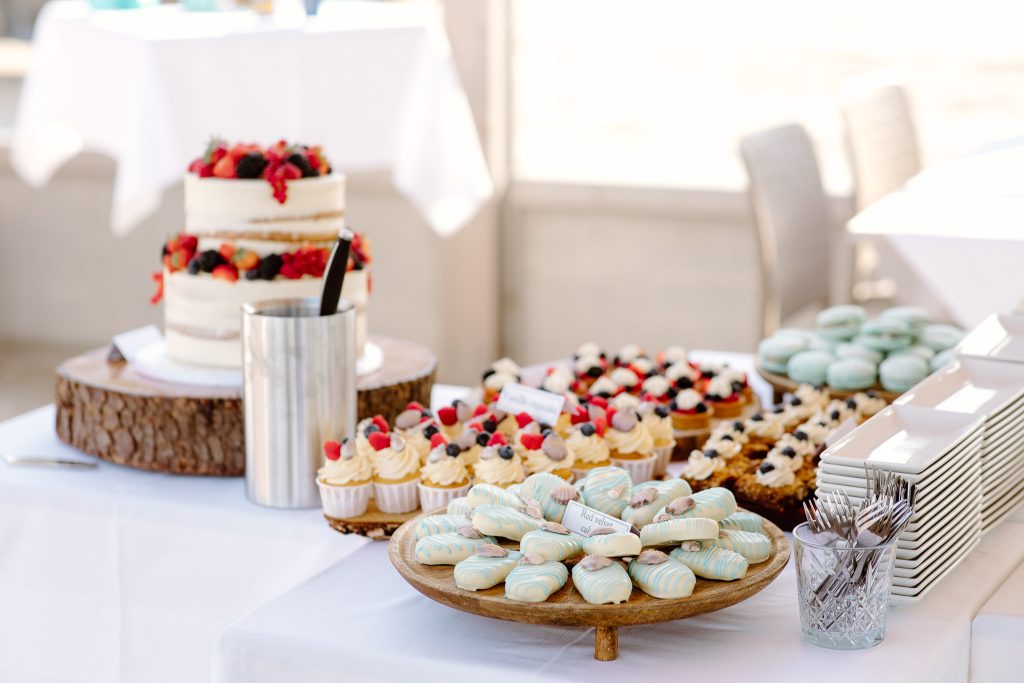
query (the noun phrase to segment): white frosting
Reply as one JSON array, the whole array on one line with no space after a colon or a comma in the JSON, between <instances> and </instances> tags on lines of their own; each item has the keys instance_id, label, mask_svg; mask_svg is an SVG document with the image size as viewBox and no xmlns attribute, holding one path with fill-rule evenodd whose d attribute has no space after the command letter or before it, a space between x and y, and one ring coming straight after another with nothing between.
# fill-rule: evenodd
<instances>
[{"instance_id":1,"label":"white frosting","mask_svg":"<svg viewBox=\"0 0 1024 683\"><path fill-rule=\"evenodd\" d=\"M322 278L305 277L295 280L279 277L272 281L239 279L234 282L219 279L204 273L193 275L183 271L172 272L164 271L164 315L167 352L172 359L188 364L238 369L242 365L241 332L241 307L243 303L286 298L319 297L322 287ZM342 298L353 303L356 309L357 354L361 352L365 340L368 299L368 270L348 272L343 285Z\"/></svg>"},{"instance_id":2,"label":"white frosting","mask_svg":"<svg viewBox=\"0 0 1024 683\"><path fill-rule=\"evenodd\" d=\"M410 475L419 471L420 467L420 454L406 441L401 450L397 452L390 447L372 453L371 458L375 476L381 479L391 481L403 480Z\"/></svg>"},{"instance_id":3,"label":"white frosting","mask_svg":"<svg viewBox=\"0 0 1024 683\"><path fill-rule=\"evenodd\" d=\"M634 395L626 393L622 393L612 399L611 402L612 406L618 409L634 409L638 407L640 403L640 399Z\"/></svg>"},{"instance_id":4,"label":"white frosting","mask_svg":"<svg viewBox=\"0 0 1024 683\"><path fill-rule=\"evenodd\" d=\"M287 186L287 200L282 204L275 199L270 184L264 179L239 179L203 178L188 172L185 177L185 216L186 232L197 235L213 233L268 232L317 235L337 234L345 225L345 175L337 173L317 177L288 181Z\"/></svg>"},{"instance_id":5,"label":"white frosting","mask_svg":"<svg viewBox=\"0 0 1024 683\"><path fill-rule=\"evenodd\" d=\"M584 355L579 357L574 363L573 368L577 374L582 374L592 367L602 365L599 357L595 355L589 356Z\"/></svg>"},{"instance_id":6,"label":"white frosting","mask_svg":"<svg viewBox=\"0 0 1024 683\"><path fill-rule=\"evenodd\" d=\"M683 346L673 345L666 348L663 352L664 363L670 366L677 363L686 363L688 354L686 349Z\"/></svg>"},{"instance_id":7,"label":"white frosting","mask_svg":"<svg viewBox=\"0 0 1024 683\"><path fill-rule=\"evenodd\" d=\"M655 375L646 379L642 385L642 392L647 393L657 397L664 396L668 391L670 387L669 381L664 377L660 375Z\"/></svg>"},{"instance_id":8,"label":"white frosting","mask_svg":"<svg viewBox=\"0 0 1024 683\"><path fill-rule=\"evenodd\" d=\"M579 358L586 357L599 357L601 352L601 347L594 342L585 342L578 347L575 352L575 356Z\"/></svg>"},{"instance_id":9,"label":"white frosting","mask_svg":"<svg viewBox=\"0 0 1024 683\"><path fill-rule=\"evenodd\" d=\"M717 396L723 399L733 395L735 393L733 389L731 380L726 374L718 374L707 383L706 394Z\"/></svg>"},{"instance_id":10,"label":"white frosting","mask_svg":"<svg viewBox=\"0 0 1024 683\"><path fill-rule=\"evenodd\" d=\"M671 381L674 382L683 377L687 377L692 381L696 381L699 376L699 372L686 362L676 362L665 370L665 377Z\"/></svg>"},{"instance_id":11,"label":"white frosting","mask_svg":"<svg viewBox=\"0 0 1024 683\"><path fill-rule=\"evenodd\" d=\"M542 382L541 387L544 390L552 393L561 394L567 393L572 382L571 378L567 379L563 374L556 372L546 376Z\"/></svg>"},{"instance_id":12,"label":"white frosting","mask_svg":"<svg viewBox=\"0 0 1024 683\"><path fill-rule=\"evenodd\" d=\"M627 344L620 349L616 355L619 362L626 363L630 363L642 353L642 349L638 345L632 344Z\"/></svg>"},{"instance_id":13,"label":"white frosting","mask_svg":"<svg viewBox=\"0 0 1024 683\"><path fill-rule=\"evenodd\" d=\"M777 467L776 468L764 474L758 467L755 474L755 480L760 484L772 488L778 488L790 485L795 482L795 476L792 470L785 467Z\"/></svg>"},{"instance_id":14,"label":"white frosting","mask_svg":"<svg viewBox=\"0 0 1024 683\"><path fill-rule=\"evenodd\" d=\"M702 402L703 398L700 393L693 389L685 389L676 396L674 400L676 407L680 410L690 410L695 408L698 404Z\"/></svg>"},{"instance_id":15,"label":"white frosting","mask_svg":"<svg viewBox=\"0 0 1024 683\"><path fill-rule=\"evenodd\" d=\"M634 359L630 365L636 370L645 375L651 372L655 366L653 361L646 357L641 356Z\"/></svg>"},{"instance_id":16,"label":"white frosting","mask_svg":"<svg viewBox=\"0 0 1024 683\"><path fill-rule=\"evenodd\" d=\"M508 383L515 383L517 378L513 375L500 372L495 372L487 377L483 382L484 388L489 391L498 392Z\"/></svg>"},{"instance_id":17,"label":"white frosting","mask_svg":"<svg viewBox=\"0 0 1024 683\"><path fill-rule=\"evenodd\" d=\"M742 449L740 444L733 440L710 438L704 445L704 449L714 449L718 454L720 459L731 459L740 453Z\"/></svg>"},{"instance_id":18,"label":"white frosting","mask_svg":"<svg viewBox=\"0 0 1024 683\"><path fill-rule=\"evenodd\" d=\"M617 384L607 376L602 376L595 381L589 390L591 394L595 395L603 393L614 394L619 390L619 385Z\"/></svg>"},{"instance_id":19,"label":"white frosting","mask_svg":"<svg viewBox=\"0 0 1024 683\"><path fill-rule=\"evenodd\" d=\"M504 357L491 364L491 368L498 374L517 375L520 369L517 363L508 357Z\"/></svg>"},{"instance_id":20,"label":"white frosting","mask_svg":"<svg viewBox=\"0 0 1024 683\"><path fill-rule=\"evenodd\" d=\"M829 393L826 389L818 390L814 386L807 384L801 384L794 393L796 397L800 398L803 403L817 409L823 408L828 404L829 398Z\"/></svg>"},{"instance_id":21,"label":"white frosting","mask_svg":"<svg viewBox=\"0 0 1024 683\"><path fill-rule=\"evenodd\" d=\"M639 382L637 376L632 370L625 368L616 368L610 373L609 377L611 381L620 386L630 388L636 386Z\"/></svg>"},{"instance_id":22,"label":"white frosting","mask_svg":"<svg viewBox=\"0 0 1024 683\"><path fill-rule=\"evenodd\" d=\"M682 473L684 477L695 480L704 480L708 478L716 471L722 469L725 465L724 461L720 458L708 458L699 450L693 450L690 455L686 464L683 469Z\"/></svg>"},{"instance_id":23,"label":"white frosting","mask_svg":"<svg viewBox=\"0 0 1024 683\"><path fill-rule=\"evenodd\" d=\"M765 459L766 462L771 462L778 469L788 469L794 472L798 471L803 466L803 457L798 454L795 457L791 458L781 453L782 447L778 445L771 449Z\"/></svg>"}]
</instances>

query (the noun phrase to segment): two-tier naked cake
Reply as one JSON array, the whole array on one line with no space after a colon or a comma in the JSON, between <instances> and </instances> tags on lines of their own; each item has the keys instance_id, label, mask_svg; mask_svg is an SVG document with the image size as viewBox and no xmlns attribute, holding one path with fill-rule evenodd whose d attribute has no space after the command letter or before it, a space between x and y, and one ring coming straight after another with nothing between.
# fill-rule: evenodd
<instances>
[{"instance_id":1,"label":"two-tier naked cake","mask_svg":"<svg viewBox=\"0 0 1024 683\"><path fill-rule=\"evenodd\" d=\"M345 223L345 176L333 172L321 149L279 142L268 147L228 144L214 139L203 156L192 163L185 179L185 231L168 241L163 250L163 272L155 275L159 285L154 303L163 297L167 354L173 360L189 364L223 368L241 367L241 304L248 302L286 298L319 296L322 277L332 246ZM365 236L355 235L342 296L356 307L358 356L362 354L366 333L366 319L370 282L370 248Z\"/></svg>"}]
</instances>

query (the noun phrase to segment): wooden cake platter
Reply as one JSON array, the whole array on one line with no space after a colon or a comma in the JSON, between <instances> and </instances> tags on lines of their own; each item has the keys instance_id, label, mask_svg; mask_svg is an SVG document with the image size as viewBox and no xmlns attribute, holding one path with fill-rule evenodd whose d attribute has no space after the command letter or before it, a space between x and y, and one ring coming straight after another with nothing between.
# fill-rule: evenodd
<instances>
[{"instance_id":1,"label":"wooden cake platter","mask_svg":"<svg viewBox=\"0 0 1024 683\"><path fill-rule=\"evenodd\" d=\"M782 394L795 392L800 383L782 375L770 372L762 368L759 362L755 360L755 370L761 377L773 387L774 400L778 402L782 400ZM877 382L871 389L878 393L887 403L891 403L899 397L902 393L884 390ZM841 390L828 386L828 391L833 398L844 399L866 390Z\"/></svg>"},{"instance_id":2,"label":"wooden cake platter","mask_svg":"<svg viewBox=\"0 0 1024 683\"><path fill-rule=\"evenodd\" d=\"M750 566L745 578L730 582L706 580L698 577L692 596L675 599L655 599L635 587L628 602L616 605L594 605L585 601L575 588L570 577L565 586L544 602L534 603L517 602L504 598L504 584L476 592L456 588L453 579L453 565L422 565L415 558L415 523L420 517L444 512L438 510L419 515L396 531L388 548L389 558L403 578L425 596L455 609L487 617L532 624L595 627L595 658L604 661L616 659L618 652L618 627L651 624L681 619L719 610L742 602L762 590L778 576L789 560L790 546L782 531L770 522L764 519L764 533L773 541L769 560Z\"/></svg>"},{"instance_id":3,"label":"wooden cake platter","mask_svg":"<svg viewBox=\"0 0 1024 683\"><path fill-rule=\"evenodd\" d=\"M87 453L121 465L175 474L243 476L245 461L242 389L194 386L161 382L138 374L128 362L107 360L108 349L103 347L70 359L58 366L56 386L56 431L62 441ZM412 400L428 404L438 360L429 349L417 343L392 338L370 336L383 351L384 361L380 369L357 379L359 418L380 413L390 421Z\"/></svg>"}]
</instances>

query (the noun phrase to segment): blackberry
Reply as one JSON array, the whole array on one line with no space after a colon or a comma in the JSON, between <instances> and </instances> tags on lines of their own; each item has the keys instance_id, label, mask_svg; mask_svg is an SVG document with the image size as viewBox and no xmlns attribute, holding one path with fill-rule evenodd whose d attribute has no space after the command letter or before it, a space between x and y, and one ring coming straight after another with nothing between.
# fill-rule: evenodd
<instances>
[{"instance_id":1,"label":"blackberry","mask_svg":"<svg viewBox=\"0 0 1024 683\"><path fill-rule=\"evenodd\" d=\"M240 159L236 165L236 173L238 178L243 179L254 179L259 178L267 166L267 162L263 155L259 152L250 152Z\"/></svg>"},{"instance_id":2,"label":"blackberry","mask_svg":"<svg viewBox=\"0 0 1024 683\"><path fill-rule=\"evenodd\" d=\"M480 432L476 438L476 443L482 447L486 447L490 439L490 434L486 432Z\"/></svg>"},{"instance_id":3,"label":"blackberry","mask_svg":"<svg viewBox=\"0 0 1024 683\"><path fill-rule=\"evenodd\" d=\"M451 457L458 457L461 453L461 449L458 444L454 443L449 443L445 448L446 454Z\"/></svg>"},{"instance_id":4,"label":"blackberry","mask_svg":"<svg viewBox=\"0 0 1024 683\"><path fill-rule=\"evenodd\" d=\"M190 259L187 265L187 272L193 275L198 274L200 270L200 263L198 257L194 257Z\"/></svg>"},{"instance_id":5,"label":"blackberry","mask_svg":"<svg viewBox=\"0 0 1024 683\"><path fill-rule=\"evenodd\" d=\"M217 250L207 250L198 255L199 268L204 272L210 273L219 265L226 263L223 257Z\"/></svg>"},{"instance_id":6,"label":"blackberry","mask_svg":"<svg viewBox=\"0 0 1024 683\"><path fill-rule=\"evenodd\" d=\"M429 440L436 434L439 433L439 429L433 425L428 425L423 431L424 437Z\"/></svg>"},{"instance_id":7,"label":"blackberry","mask_svg":"<svg viewBox=\"0 0 1024 683\"><path fill-rule=\"evenodd\" d=\"M307 157L303 154L297 152L289 156L286 161L298 167L302 174L302 178L316 176L317 174L310 165Z\"/></svg>"},{"instance_id":8,"label":"blackberry","mask_svg":"<svg viewBox=\"0 0 1024 683\"><path fill-rule=\"evenodd\" d=\"M251 281L260 279L260 273L257 267L249 270L245 271L245 278Z\"/></svg>"},{"instance_id":9,"label":"blackberry","mask_svg":"<svg viewBox=\"0 0 1024 683\"><path fill-rule=\"evenodd\" d=\"M270 254L261 260L257 269L261 279L266 280L273 280L279 273L283 264L283 260L280 255L274 254Z\"/></svg>"},{"instance_id":10,"label":"blackberry","mask_svg":"<svg viewBox=\"0 0 1024 683\"><path fill-rule=\"evenodd\" d=\"M485 420L482 425L485 431L490 433L494 433L497 428L497 423L493 420Z\"/></svg>"}]
</instances>

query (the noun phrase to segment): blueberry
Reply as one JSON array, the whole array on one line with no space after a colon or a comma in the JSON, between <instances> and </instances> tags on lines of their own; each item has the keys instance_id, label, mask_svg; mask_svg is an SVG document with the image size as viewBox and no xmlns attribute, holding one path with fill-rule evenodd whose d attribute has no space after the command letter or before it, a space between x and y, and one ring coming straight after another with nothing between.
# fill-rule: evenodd
<instances>
[{"instance_id":1,"label":"blueberry","mask_svg":"<svg viewBox=\"0 0 1024 683\"><path fill-rule=\"evenodd\" d=\"M510 460L514 457L515 453L511 446L506 445L502 446L498 449L498 453L501 458L505 460Z\"/></svg>"},{"instance_id":2,"label":"blueberry","mask_svg":"<svg viewBox=\"0 0 1024 683\"><path fill-rule=\"evenodd\" d=\"M764 417L761 413L757 413L750 417L751 421L758 422L764 421Z\"/></svg>"},{"instance_id":3,"label":"blueberry","mask_svg":"<svg viewBox=\"0 0 1024 683\"><path fill-rule=\"evenodd\" d=\"M378 425L372 423L368 425L364 430L364 434L367 438L370 434L381 431Z\"/></svg>"},{"instance_id":4,"label":"blueberry","mask_svg":"<svg viewBox=\"0 0 1024 683\"><path fill-rule=\"evenodd\" d=\"M799 406L803 404L802 400L798 397L795 396L791 398L790 403L791 406Z\"/></svg>"},{"instance_id":5,"label":"blueberry","mask_svg":"<svg viewBox=\"0 0 1024 683\"><path fill-rule=\"evenodd\" d=\"M596 433L596 427L592 423L588 422L581 425L580 429L581 433L585 436L591 436Z\"/></svg>"},{"instance_id":6,"label":"blueberry","mask_svg":"<svg viewBox=\"0 0 1024 683\"><path fill-rule=\"evenodd\" d=\"M458 457L461 453L461 449L458 444L454 443L449 443L445 449L447 455L453 457Z\"/></svg>"},{"instance_id":7,"label":"blueberry","mask_svg":"<svg viewBox=\"0 0 1024 683\"><path fill-rule=\"evenodd\" d=\"M722 441L723 440L734 441L734 439L732 435L727 434L720 437Z\"/></svg>"},{"instance_id":8,"label":"blueberry","mask_svg":"<svg viewBox=\"0 0 1024 683\"><path fill-rule=\"evenodd\" d=\"M484 421L482 426L485 431L490 433L494 433L497 428L497 423L493 420L488 419Z\"/></svg>"},{"instance_id":9,"label":"blueberry","mask_svg":"<svg viewBox=\"0 0 1024 683\"><path fill-rule=\"evenodd\" d=\"M715 377L715 372L710 370L704 370L701 372L701 376L707 379L711 379L711 378Z\"/></svg>"},{"instance_id":10,"label":"blueberry","mask_svg":"<svg viewBox=\"0 0 1024 683\"><path fill-rule=\"evenodd\" d=\"M878 398L879 395L877 391L871 389L866 392L867 396L871 398Z\"/></svg>"},{"instance_id":11,"label":"blueberry","mask_svg":"<svg viewBox=\"0 0 1024 683\"><path fill-rule=\"evenodd\" d=\"M585 374L590 377L594 379L598 378L603 374L602 369L598 366L592 366L588 368Z\"/></svg>"},{"instance_id":12,"label":"blueberry","mask_svg":"<svg viewBox=\"0 0 1024 683\"><path fill-rule=\"evenodd\" d=\"M796 439L802 441L809 441L809 435L802 430L796 430L793 434Z\"/></svg>"},{"instance_id":13,"label":"blueberry","mask_svg":"<svg viewBox=\"0 0 1024 683\"><path fill-rule=\"evenodd\" d=\"M796 450L793 447L787 446L781 450L781 453L787 457L794 458L797 454Z\"/></svg>"},{"instance_id":14,"label":"blueberry","mask_svg":"<svg viewBox=\"0 0 1024 683\"><path fill-rule=\"evenodd\" d=\"M763 474L773 471L775 467L772 463L768 462L763 462L757 469Z\"/></svg>"},{"instance_id":15,"label":"blueberry","mask_svg":"<svg viewBox=\"0 0 1024 683\"><path fill-rule=\"evenodd\" d=\"M187 267L187 272L193 275L198 274L200 270L200 265L198 257L194 257L189 260Z\"/></svg>"},{"instance_id":16,"label":"blueberry","mask_svg":"<svg viewBox=\"0 0 1024 683\"><path fill-rule=\"evenodd\" d=\"M698 414L706 413L708 409L705 403L701 402L696 405L695 410Z\"/></svg>"},{"instance_id":17,"label":"blueberry","mask_svg":"<svg viewBox=\"0 0 1024 683\"><path fill-rule=\"evenodd\" d=\"M784 412L785 410L785 406L781 404L780 404L773 406L772 410L773 414L780 414Z\"/></svg>"},{"instance_id":18,"label":"blueberry","mask_svg":"<svg viewBox=\"0 0 1024 683\"><path fill-rule=\"evenodd\" d=\"M679 390L675 388L670 386L667 391L666 394L670 399L674 398L678 395L679 391Z\"/></svg>"},{"instance_id":19,"label":"blueberry","mask_svg":"<svg viewBox=\"0 0 1024 683\"><path fill-rule=\"evenodd\" d=\"M846 399L845 404L849 409L853 410L857 410L857 404L854 398L851 397Z\"/></svg>"},{"instance_id":20,"label":"blueberry","mask_svg":"<svg viewBox=\"0 0 1024 683\"><path fill-rule=\"evenodd\" d=\"M737 432L743 433L745 429L744 422L737 420L732 423L732 429Z\"/></svg>"},{"instance_id":21,"label":"blueberry","mask_svg":"<svg viewBox=\"0 0 1024 683\"><path fill-rule=\"evenodd\" d=\"M424 437L429 440L436 434L440 432L437 426L431 424L426 427L423 431Z\"/></svg>"},{"instance_id":22,"label":"blueberry","mask_svg":"<svg viewBox=\"0 0 1024 683\"><path fill-rule=\"evenodd\" d=\"M260 271L256 268L255 268L245 271L245 276L246 280L254 281L260 279Z\"/></svg>"},{"instance_id":23,"label":"blueberry","mask_svg":"<svg viewBox=\"0 0 1024 683\"><path fill-rule=\"evenodd\" d=\"M840 411L837 408L830 413L830 417L833 421L837 421L840 419L841 415Z\"/></svg>"},{"instance_id":24,"label":"blueberry","mask_svg":"<svg viewBox=\"0 0 1024 683\"><path fill-rule=\"evenodd\" d=\"M600 392L600 393L596 395L607 400L611 398L612 394L610 392L604 391L606 392Z\"/></svg>"},{"instance_id":25,"label":"blueberry","mask_svg":"<svg viewBox=\"0 0 1024 683\"><path fill-rule=\"evenodd\" d=\"M552 430L552 426L548 424L544 423L539 423L539 427L542 433Z\"/></svg>"},{"instance_id":26,"label":"blueberry","mask_svg":"<svg viewBox=\"0 0 1024 683\"><path fill-rule=\"evenodd\" d=\"M704 451L705 457L710 458L715 458L719 457L719 452L713 448L709 448Z\"/></svg>"},{"instance_id":27,"label":"blueberry","mask_svg":"<svg viewBox=\"0 0 1024 683\"><path fill-rule=\"evenodd\" d=\"M654 409L654 413L660 418L665 418L669 416L669 410L665 406L659 405Z\"/></svg>"},{"instance_id":28,"label":"blueberry","mask_svg":"<svg viewBox=\"0 0 1024 683\"><path fill-rule=\"evenodd\" d=\"M482 447L487 446L490 439L490 435L486 432L482 432L477 435L476 439L476 443Z\"/></svg>"}]
</instances>

